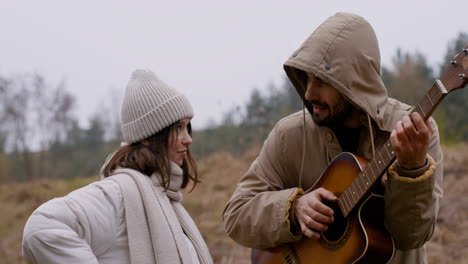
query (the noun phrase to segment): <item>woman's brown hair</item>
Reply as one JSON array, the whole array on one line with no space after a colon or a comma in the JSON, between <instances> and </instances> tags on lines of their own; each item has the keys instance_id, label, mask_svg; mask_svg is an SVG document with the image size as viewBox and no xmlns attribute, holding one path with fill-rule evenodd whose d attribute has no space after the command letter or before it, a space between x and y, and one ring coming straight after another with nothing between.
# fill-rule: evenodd
<instances>
[{"instance_id":1,"label":"woman's brown hair","mask_svg":"<svg viewBox=\"0 0 468 264\"><path fill-rule=\"evenodd\" d=\"M176 129L179 121L162 130L154 135L148 138L135 143L118 148L108 163L104 168L102 172L105 178L111 176L118 167L134 169L150 177L155 172L159 173L163 181L162 185L166 190L169 188L170 180L171 168L168 149L170 140L175 140L177 136ZM181 188L185 188L191 179L193 182L192 190L198 182L197 164L189 148L187 146L187 154L181 167L183 171L183 182ZM191 122L186 126L190 136L192 135Z\"/></svg>"}]
</instances>

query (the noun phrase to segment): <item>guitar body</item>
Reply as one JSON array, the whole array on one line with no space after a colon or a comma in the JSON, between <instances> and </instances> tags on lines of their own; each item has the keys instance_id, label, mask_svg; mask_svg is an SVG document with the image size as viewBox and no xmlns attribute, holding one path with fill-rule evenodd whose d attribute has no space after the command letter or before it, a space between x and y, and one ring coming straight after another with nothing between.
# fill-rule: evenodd
<instances>
[{"instance_id":1,"label":"guitar body","mask_svg":"<svg viewBox=\"0 0 468 264\"><path fill-rule=\"evenodd\" d=\"M335 263L387 263L394 256L394 242L390 235L385 229L383 223L383 216L384 205L383 196L371 193L362 203L345 218L343 216L337 203L326 204L334 210L334 223L330 224L328 230L321 233L321 238L317 240L305 237L300 241L265 250L253 249L252 254L252 263L264 264L299 263L304 264L311 263ZM339 197L346 189L361 171L366 162L365 160L349 153L341 153L329 165L313 188L314 189L322 187L334 193Z\"/></svg>"}]
</instances>

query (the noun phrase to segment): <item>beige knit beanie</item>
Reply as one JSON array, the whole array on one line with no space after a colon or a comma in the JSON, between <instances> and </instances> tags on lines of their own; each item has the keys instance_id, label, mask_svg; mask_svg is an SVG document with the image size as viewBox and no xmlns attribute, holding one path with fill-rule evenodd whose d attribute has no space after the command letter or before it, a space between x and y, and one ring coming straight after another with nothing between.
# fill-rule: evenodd
<instances>
[{"instance_id":1,"label":"beige knit beanie","mask_svg":"<svg viewBox=\"0 0 468 264\"><path fill-rule=\"evenodd\" d=\"M133 73L127 85L121 113L122 119L122 131L124 141L131 144L151 136L179 120L188 117L193 117L193 110L191 104L185 96L159 79L154 73L148 70L136 70Z\"/></svg>"}]
</instances>

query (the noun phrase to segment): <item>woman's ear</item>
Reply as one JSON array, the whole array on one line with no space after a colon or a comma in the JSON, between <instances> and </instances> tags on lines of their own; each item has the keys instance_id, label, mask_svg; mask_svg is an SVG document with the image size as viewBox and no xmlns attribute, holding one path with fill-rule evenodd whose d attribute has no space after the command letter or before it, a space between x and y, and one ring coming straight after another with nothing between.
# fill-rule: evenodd
<instances>
[{"instance_id":1,"label":"woman's ear","mask_svg":"<svg viewBox=\"0 0 468 264\"><path fill-rule=\"evenodd\" d=\"M142 144L146 147L150 147L151 146L151 142L149 140L145 139L141 141L140 140L141 144Z\"/></svg>"}]
</instances>

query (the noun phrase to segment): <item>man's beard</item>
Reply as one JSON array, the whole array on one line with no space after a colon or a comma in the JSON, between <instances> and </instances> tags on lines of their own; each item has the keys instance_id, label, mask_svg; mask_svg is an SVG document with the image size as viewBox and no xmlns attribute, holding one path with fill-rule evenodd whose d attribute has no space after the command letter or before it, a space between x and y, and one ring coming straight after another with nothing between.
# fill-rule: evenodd
<instances>
[{"instance_id":1,"label":"man's beard","mask_svg":"<svg viewBox=\"0 0 468 264\"><path fill-rule=\"evenodd\" d=\"M327 108L328 115L324 119L320 119L319 115L312 112L312 117L314 121L317 125L322 126L331 127L342 126L347 117L352 113L355 108L355 106L349 103L342 95L335 105L333 109L330 109L330 106L326 103L322 103L318 101L310 101L310 103L323 107Z\"/></svg>"}]
</instances>

